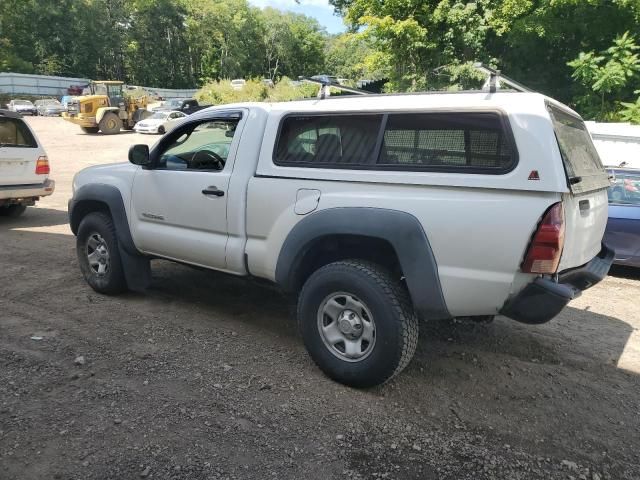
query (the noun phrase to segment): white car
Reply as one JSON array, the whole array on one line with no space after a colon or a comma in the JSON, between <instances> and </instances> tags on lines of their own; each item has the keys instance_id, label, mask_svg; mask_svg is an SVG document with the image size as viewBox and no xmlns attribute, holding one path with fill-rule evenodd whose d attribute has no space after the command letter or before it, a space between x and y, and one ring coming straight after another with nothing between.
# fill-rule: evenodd
<instances>
[{"instance_id":1,"label":"white car","mask_svg":"<svg viewBox=\"0 0 640 480\"><path fill-rule=\"evenodd\" d=\"M246 84L246 80L242 79L235 79L231 81L231 85L232 89L237 90L242 90Z\"/></svg>"},{"instance_id":2,"label":"white car","mask_svg":"<svg viewBox=\"0 0 640 480\"><path fill-rule=\"evenodd\" d=\"M134 130L138 133L146 133L163 134L171 130L178 121L186 117L187 115L178 111L159 111L144 120L139 122L134 126Z\"/></svg>"},{"instance_id":3,"label":"white car","mask_svg":"<svg viewBox=\"0 0 640 480\"><path fill-rule=\"evenodd\" d=\"M50 195L54 192L55 182L49 178L50 168L47 155L44 149L37 139L34 133L18 113L0 110L0 216L16 217L24 213L27 207L33 205L41 197Z\"/></svg>"},{"instance_id":4,"label":"white car","mask_svg":"<svg viewBox=\"0 0 640 480\"><path fill-rule=\"evenodd\" d=\"M145 288L150 280L150 259L160 258L275 283L297 303L298 324L310 356L329 377L351 386L368 387L388 381L408 364L417 346L419 322L468 316L484 322L499 314L530 325L549 321L580 293L603 279L613 260L613 251L602 244L608 213L607 189L610 183L581 117L569 108L539 93L479 92L371 95L276 103L244 103L215 106L190 115L151 149L146 145L131 146L129 164L93 166L76 174L69 208L71 229L77 236L77 254L81 272L90 286L102 294Z\"/></svg>"},{"instance_id":5,"label":"white car","mask_svg":"<svg viewBox=\"0 0 640 480\"><path fill-rule=\"evenodd\" d=\"M29 100L24 100L16 99L10 101L7 105L8 110L25 115L37 115L37 109L35 105Z\"/></svg>"}]
</instances>

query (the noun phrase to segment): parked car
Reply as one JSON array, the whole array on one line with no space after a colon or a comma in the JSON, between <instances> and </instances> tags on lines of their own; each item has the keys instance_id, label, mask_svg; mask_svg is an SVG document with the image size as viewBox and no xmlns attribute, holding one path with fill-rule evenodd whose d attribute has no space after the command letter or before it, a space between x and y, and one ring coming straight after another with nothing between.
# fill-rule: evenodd
<instances>
[{"instance_id":1,"label":"parked car","mask_svg":"<svg viewBox=\"0 0 640 480\"><path fill-rule=\"evenodd\" d=\"M169 99L163 102L160 106L152 108L152 112L173 111L179 111L188 115L209 107L211 105L200 105L197 100L193 99L173 98L175 99Z\"/></svg>"},{"instance_id":2,"label":"parked car","mask_svg":"<svg viewBox=\"0 0 640 480\"><path fill-rule=\"evenodd\" d=\"M640 267L640 169L628 169L616 168L609 170L612 180L612 184L608 191L609 201L609 216L604 239L606 244L615 250L615 264Z\"/></svg>"},{"instance_id":3,"label":"parked car","mask_svg":"<svg viewBox=\"0 0 640 480\"><path fill-rule=\"evenodd\" d=\"M22 114L23 115L36 115L37 111L35 105L31 101L27 100L16 99L11 101L7 104L8 110L13 112Z\"/></svg>"},{"instance_id":4,"label":"parked car","mask_svg":"<svg viewBox=\"0 0 640 480\"><path fill-rule=\"evenodd\" d=\"M171 130L179 120L187 116L186 114L179 111L159 111L142 121L137 123L134 127L134 130L138 133L148 133L163 134Z\"/></svg>"},{"instance_id":5,"label":"parked car","mask_svg":"<svg viewBox=\"0 0 640 480\"><path fill-rule=\"evenodd\" d=\"M61 104L65 109L66 111L68 103L73 100L73 96L69 95L66 95L61 97Z\"/></svg>"},{"instance_id":6,"label":"parked car","mask_svg":"<svg viewBox=\"0 0 640 480\"><path fill-rule=\"evenodd\" d=\"M270 88L274 88L275 86L275 84L272 79L268 78L265 78L261 80L261 82L262 84Z\"/></svg>"},{"instance_id":7,"label":"parked car","mask_svg":"<svg viewBox=\"0 0 640 480\"><path fill-rule=\"evenodd\" d=\"M413 95L381 95L276 103L250 103L212 107L187 117L153 147L134 145L129 152L130 165L98 166L84 169L75 176L69 209L71 230L76 236L78 260L84 278L95 291L108 294L144 289L150 281L150 258L163 258L236 275L272 281L297 302L297 321L310 356L329 377L348 385L363 387L384 383L404 369L416 349L420 317L429 320L471 317L485 321L498 314L533 325L551 320L571 300L606 276L614 253L601 243L607 220L609 180L581 118L567 107L538 93L478 92Z\"/></svg>"},{"instance_id":8,"label":"parked car","mask_svg":"<svg viewBox=\"0 0 640 480\"><path fill-rule=\"evenodd\" d=\"M246 84L246 80L242 79L233 79L235 80L231 80L231 85L232 89L237 90L242 90Z\"/></svg>"},{"instance_id":9,"label":"parked car","mask_svg":"<svg viewBox=\"0 0 640 480\"><path fill-rule=\"evenodd\" d=\"M56 99L45 99L41 100L36 100L35 104L37 115L46 116L59 116L67 109Z\"/></svg>"},{"instance_id":10,"label":"parked car","mask_svg":"<svg viewBox=\"0 0 640 480\"><path fill-rule=\"evenodd\" d=\"M34 133L18 113L0 109L0 216L6 216L17 217L24 213L27 207L33 205L41 197L50 195L54 192L55 184L49 177L50 169L47 155Z\"/></svg>"}]
</instances>

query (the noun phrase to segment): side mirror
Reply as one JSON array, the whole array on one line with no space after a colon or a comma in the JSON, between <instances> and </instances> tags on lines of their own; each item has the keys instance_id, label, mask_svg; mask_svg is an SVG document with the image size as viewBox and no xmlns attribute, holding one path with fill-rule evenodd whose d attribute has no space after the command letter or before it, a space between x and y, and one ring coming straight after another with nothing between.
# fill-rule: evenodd
<instances>
[{"instance_id":1,"label":"side mirror","mask_svg":"<svg viewBox=\"0 0 640 480\"><path fill-rule=\"evenodd\" d=\"M149 148L147 144L137 144L131 146L129 150L128 157L130 162L135 165L145 166L149 166L151 164Z\"/></svg>"}]
</instances>

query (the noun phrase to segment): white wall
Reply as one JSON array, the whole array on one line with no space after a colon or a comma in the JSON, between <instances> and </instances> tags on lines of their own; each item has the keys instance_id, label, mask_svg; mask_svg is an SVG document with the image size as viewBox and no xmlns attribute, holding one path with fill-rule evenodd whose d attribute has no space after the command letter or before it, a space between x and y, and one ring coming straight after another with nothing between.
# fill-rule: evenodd
<instances>
[{"instance_id":1,"label":"white wall","mask_svg":"<svg viewBox=\"0 0 640 480\"><path fill-rule=\"evenodd\" d=\"M626 162L628 167L633 168L640 168L640 126L623 123L607 123L585 122L588 129L591 135L595 146L605 166L619 166L622 162Z\"/></svg>"}]
</instances>

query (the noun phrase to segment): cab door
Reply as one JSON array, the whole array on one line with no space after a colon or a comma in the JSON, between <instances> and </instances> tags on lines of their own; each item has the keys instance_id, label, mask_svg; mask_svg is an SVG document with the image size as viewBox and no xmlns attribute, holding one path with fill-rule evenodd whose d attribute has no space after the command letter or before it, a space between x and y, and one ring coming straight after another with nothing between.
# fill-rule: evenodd
<instances>
[{"instance_id":1,"label":"cab door","mask_svg":"<svg viewBox=\"0 0 640 480\"><path fill-rule=\"evenodd\" d=\"M180 126L163 138L151 153L152 167L137 170L133 185L131 211L131 228L137 248L145 253L206 267L226 270L226 246L228 237L227 216L227 201L229 184L243 122L241 111L219 113L210 118L193 121Z\"/></svg>"}]
</instances>

